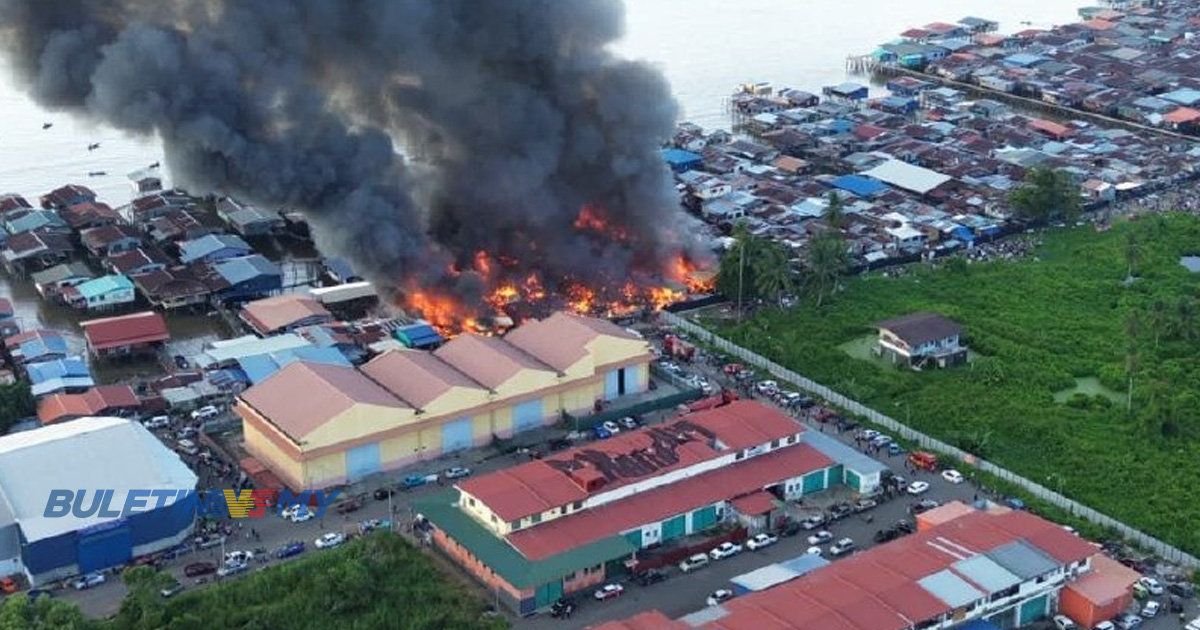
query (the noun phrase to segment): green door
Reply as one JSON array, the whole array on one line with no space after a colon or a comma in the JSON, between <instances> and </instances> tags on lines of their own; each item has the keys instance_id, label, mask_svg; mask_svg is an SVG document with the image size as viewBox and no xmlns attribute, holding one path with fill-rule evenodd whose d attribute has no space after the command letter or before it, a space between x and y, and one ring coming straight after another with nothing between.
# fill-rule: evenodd
<instances>
[{"instance_id":1,"label":"green door","mask_svg":"<svg viewBox=\"0 0 1200 630\"><path fill-rule=\"evenodd\" d=\"M703 531L715 525L717 521L716 506L709 506L692 512L692 533Z\"/></svg>"},{"instance_id":2,"label":"green door","mask_svg":"<svg viewBox=\"0 0 1200 630\"><path fill-rule=\"evenodd\" d=\"M1023 626L1045 617L1047 610L1048 595L1044 595L1024 603L1020 608L1019 619L1018 625Z\"/></svg>"},{"instance_id":3,"label":"green door","mask_svg":"<svg viewBox=\"0 0 1200 630\"><path fill-rule=\"evenodd\" d=\"M845 472L845 476L846 484L853 490L857 491L861 490L862 485L860 476L852 470L847 469Z\"/></svg>"},{"instance_id":4,"label":"green door","mask_svg":"<svg viewBox=\"0 0 1200 630\"><path fill-rule=\"evenodd\" d=\"M844 470L842 465L839 464L827 469L826 487L830 487L834 485L843 483Z\"/></svg>"},{"instance_id":5,"label":"green door","mask_svg":"<svg viewBox=\"0 0 1200 630\"><path fill-rule=\"evenodd\" d=\"M561 580L557 580L541 585L536 592L536 604L537 608L543 608L551 605L563 596L563 585Z\"/></svg>"},{"instance_id":6,"label":"green door","mask_svg":"<svg viewBox=\"0 0 1200 630\"><path fill-rule=\"evenodd\" d=\"M662 534L661 538L664 542L684 536L686 532L686 519L685 515L679 515L662 523Z\"/></svg>"},{"instance_id":7,"label":"green door","mask_svg":"<svg viewBox=\"0 0 1200 630\"><path fill-rule=\"evenodd\" d=\"M826 487L825 482L825 471L817 471L804 476L802 484L802 494L805 495L818 492L822 490Z\"/></svg>"},{"instance_id":8,"label":"green door","mask_svg":"<svg viewBox=\"0 0 1200 630\"><path fill-rule=\"evenodd\" d=\"M643 547L642 538L642 530L638 529L625 533L624 535L629 542L639 549Z\"/></svg>"}]
</instances>

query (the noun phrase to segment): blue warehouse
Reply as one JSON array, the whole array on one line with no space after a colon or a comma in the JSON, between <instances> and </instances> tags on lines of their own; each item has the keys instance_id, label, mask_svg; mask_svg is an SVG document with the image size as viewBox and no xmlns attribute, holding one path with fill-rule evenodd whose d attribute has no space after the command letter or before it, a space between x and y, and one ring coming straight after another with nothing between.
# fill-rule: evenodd
<instances>
[{"instance_id":1,"label":"blue warehouse","mask_svg":"<svg viewBox=\"0 0 1200 630\"><path fill-rule=\"evenodd\" d=\"M88 490L83 506L88 507L96 490L114 490L111 508L119 512L130 489L195 490L197 476L140 423L121 418L85 418L0 437L0 574L24 573L34 585L124 565L135 558L175 546L190 536L195 520L195 510L171 509L171 500L161 509L150 509L127 517L99 515L99 510L84 519L69 514L55 519L44 516L51 489Z\"/></svg>"}]
</instances>

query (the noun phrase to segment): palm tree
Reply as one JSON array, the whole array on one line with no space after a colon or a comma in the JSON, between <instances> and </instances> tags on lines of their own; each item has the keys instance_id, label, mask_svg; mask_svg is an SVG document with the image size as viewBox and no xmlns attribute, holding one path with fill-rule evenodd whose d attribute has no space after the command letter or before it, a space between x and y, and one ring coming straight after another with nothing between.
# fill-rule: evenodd
<instances>
[{"instance_id":1,"label":"palm tree","mask_svg":"<svg viewBox=\"0 0 1200 630\"><path fill-rule=\"evenodd\" d=\"M1148 313L1149 327L1153 332L1154 336L1154 346L1157 351L1162 331L1169 325L1166 304L1160 299L1153 301L1151 308Z\"/></svg>"},{"instance_id":2,"label":"palm tree","mask_svg":"<svg viewBox=\"0 0 1200 630\"><path fill-rule=\"evenodd\" d=\"M1141 246L1136 233L1129 232L1126 238L1125 257L1128 267L1128 271L1127 278L1133 278L1135 270L1141 256Z\"/></svg>"},{"instance_id":3,"label":"palm tree","mask_svg":"<svg viewBox=\"0 0 1200 630\"><path fill-rule=\"evenodd\" d=\"M847 266L848 256L845 244L837 234L831 232L827 232L814 237L809 246L808 255L809 278L817 297L817 307L821 306L826 295L832 293L841 274Z\"/></svg>"},{"instance_id":4,"label":"palm tree","mask_svg":"<svg viewBox=\"0 0 1200 630\"><path fill-rule=\"evenodd\" d=\"M1193 299L1187 296L1180 297L1177 307L1177 315L1178 319L1177 324L1179 337L1186 341L1192 341L1196 336L1197 329L1196 322L1196 308Z\"/></svg>"},{"instance_id":5,"label":"palm tree","mask_svg":"<svg viewBox=\"0 0 1200 630\"><path fill-rule=\"evenodd\" d=\"M1139 352L1138 341L1141 325L1137 311L1132 311L1126 321L1127 344L1126 349L1126 370L1128 379L1127 402L1127 412L1132 414L1132 400L1134 384L1134 377L1139 368Z\"/></svg>"},{"instance_id":6,"label":"palm tree","mask_svg":"<svg viewBox=\"0 0 1200 630\"><path fill-rule=\"evenodd\" d=\"M792 278L789 260L786 252L780 244L771 242L765 245L752 262L753 275L755 284L754 288L759 297L772 297L777 305L781 303L783 294L791 292L792 286Z\"/></svg>"}]
</instances>

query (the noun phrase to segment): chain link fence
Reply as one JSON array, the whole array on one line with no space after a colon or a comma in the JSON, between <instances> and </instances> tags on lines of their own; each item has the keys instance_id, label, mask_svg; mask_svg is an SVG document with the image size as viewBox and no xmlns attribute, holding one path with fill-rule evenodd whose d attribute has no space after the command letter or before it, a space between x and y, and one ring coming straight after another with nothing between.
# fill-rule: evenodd
<instances>
[{"instance_id":1,"label":"chain link fence","mask_svg":"<svg viewBox=\"0 0 1200 630\"><path fill-rule=\"evenodd\" d=\"M676 314L664 312L658 314L663 322L682 330L703 343L767 372L777 379L788 382L826 400L832 405L865 418L873 424L884 427L927 450L938 452L974 466L978 469L1024 489L1036 497L1097 525L1110 529L1167 561L1193 569L1200 568L1200 559L1158 539L1008 470L915 430L900 422L723 338Z\"/></svg>"}]
</instances>

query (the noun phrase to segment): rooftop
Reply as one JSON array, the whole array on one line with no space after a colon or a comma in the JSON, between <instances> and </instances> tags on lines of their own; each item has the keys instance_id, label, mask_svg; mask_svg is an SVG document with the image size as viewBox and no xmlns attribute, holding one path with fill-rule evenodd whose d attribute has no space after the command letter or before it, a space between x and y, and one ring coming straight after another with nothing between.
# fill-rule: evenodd
<instances>
[{"instance_id":1,"label":"rooftop","mask_svg":"<svg viewBox=\"0 0 1200 630\"><path fill-rule=\"evenodd\" d=\"M288 365L266 381L243 392L240 399L271 420L278 428L299 443L317 429L357 405L366 405L402 409L409 407L379 385L353 368L300 361Z\"/></svg>"},{"instance_id":2,"label":"rooftop","mask_svg":"<svg viewBox=\"0 0 1200 630\"><path fill-rule=\"evenodd\" d=\"M316 323L333 320L333 316L321 303L310 297L299 294L286 294L250 302L243 307L239 316L259 334L267 335L291 326L307 323Z\"/></svg>"},{"instance_id":3,"label":"rooftop","mask_svg":"<svg viewBox=\"0 0 1200 630\"><path fill-rule=\"evenodd\" d=\"M89 344L95 351L131 345L166 341L170 339L170 334L163 316L153 310L121 316L83 321L80 325Z\"/></svg>"},{"instance_id":4,"label":"rooftop","mask_svg":"<svg viewBox=\"0 0 1200 630\"><path fill-rule=\"evenodd\" d=\"M926 312L919 312L883 321L877 323L875 327L890 331L910 346L915 347L931 342L962 334L962 326L939 314Z\"/></svg>"},{"instance_id":5,"label":"rooftop","mask_svg":"<svg viewBox=\"0 0 1200 630\"><path fill-rule=\"evenodd\" d=\"M454 388L461 388L483 391L484 387L431 353L413 350L395 350L383 354L364 365L361 369L368 376L396 395L416 408L422 409Z\"/></svg>"},{"instance_id":6,"label":"rooftop","mask_svg":"<svg viewBox=\"0 0 1200 630\"><path fill-rule=\"evenodd\" d=\"M109 521L113 518L95 515L82 519L71 515L55 518L44 517L46 501L49 491L56 488L102 488L115 490L111 505L124 505L126 491L143 488L194 489L197 481L195 474L171 451L139 423L117 418L82 418L73 421L0 437L0 506L6 507L20 527L23 539L33 542ZM106 457L89 457L95 453L105 453Z\"/></svg>"},{"instance_id":7,"label":"rooftop","mask_svg":"<svg viewBox=\"0 0 1200 630\"><path fill-rule=\"evenodd\" d=\"M890 159L861 174L894 186L919 194L925 194L942 185L954 178L923 167L916 166L900 160Z\"/></svg>"},{"instance_id":8,"label":"rooftop","mask_svg":"<svg viewBox=\"0 0 1200 630\"><path fill-rule=\"evenodd\" d=\"M132 388L127 385L103 385L92 388L81 394L56 394L45 397L39 401L37 411L39 420L44 424L50 424L67 417L91 416L103 413L109 410L125 408L136 408L142 403Z\"/></svg>"},{"instance_id":9,"label":"rooftop","mask_svg":"<svg viewBox=\"0 0 1200 630\"><path fill-rule=\"evenodd\" d=\"M433 352L436 356L491 390L496 390L522 371L528 370L547 372L555 372L555 370L504 340L493 337L487 337L471 334L464 334L453 339Z\"/></svg>"},{"instance_id":10,"label":"rooftop","mask_svg":"<svg viewBox=\"0 0 1200 630\"><path fill-rule=\"evenodd\" d=\"M782 412L753 401L738 401L726 406L690 414L668 424L640 429L524 464L467 480L458 486L504 519L510 521L582 500L592 495L690 466L741 450L804 432L803 428Z\"/></svg>"},{"instance_id":11,"label":"rooftop","mask_svg":"<svg viewBox=\"0 0 1200 630\"><path fill-rule=\"evenodd\" d=\"M180 261L186 264L198 260L203 260L223 250L232 250L246 254L252 252L253 248L238 236L225 234L210 234L194 240L181 242L178 245L180 252Z\"/></svg>"}]
</instances>

